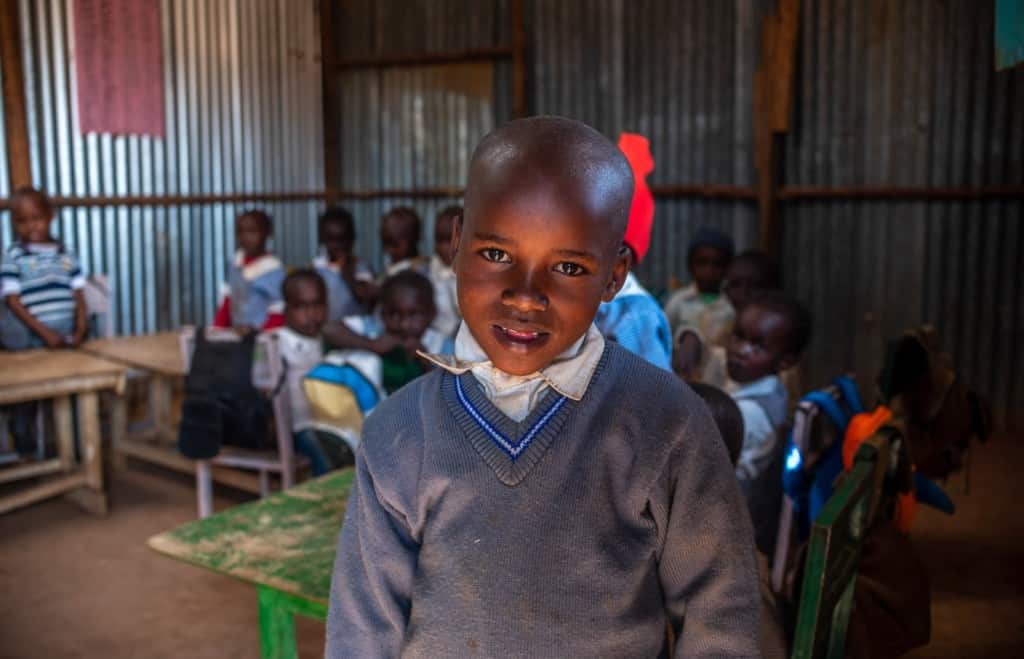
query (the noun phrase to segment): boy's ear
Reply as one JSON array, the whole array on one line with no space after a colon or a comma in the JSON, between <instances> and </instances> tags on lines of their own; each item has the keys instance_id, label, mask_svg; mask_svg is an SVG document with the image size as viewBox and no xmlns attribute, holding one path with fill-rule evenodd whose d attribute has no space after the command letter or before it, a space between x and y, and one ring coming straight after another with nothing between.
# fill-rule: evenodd
<instances>
[{"instance_id":1,"label":"boy's ear","mask_svg":"<svg viewBox=\"0 0 1024 659\"><path fill-rule=\"evenodd\" d=\"M457 260L458 252L461 240L461 235L463 227L463 217L461 213L453 224L451 241L452 263L452 270L455 271Z\"/></svg>"},{"instance_id":2,"label":"boy's ear","mask_svg":"<svg viewBox=\"0 0 1024 659\"><path fill-rule=\"evenodd\" d=\"M621 289L630 270L633 264L633 257L632 250L623 242L617 252L612 270L611 276L606 286L602 297L602 301L607 302L611 301Z\"/></svg>"}]
</instances>

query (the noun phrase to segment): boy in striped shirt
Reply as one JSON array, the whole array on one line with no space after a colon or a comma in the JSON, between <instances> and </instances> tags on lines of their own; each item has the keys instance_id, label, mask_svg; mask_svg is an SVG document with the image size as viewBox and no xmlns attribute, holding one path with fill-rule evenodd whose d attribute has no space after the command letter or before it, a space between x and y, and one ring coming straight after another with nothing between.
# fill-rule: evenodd
<instances>
[{"instance_id":1,"label":"boy in striped shirt","mask_svg":"<svg viewBox=\"0 0 1024 659\"><path fill-rule=\"evenodd\" d=\"M22 350L40 347L55 348L76 347L82 343L87 330L87 317L83 291L85 280L75 255L51 235L50 228L54 213L46 195L37 189L25 187L16 191L11 199L11 217L15 240L4 253L0 270L0 295L5 303L0 311L0 344L6 350Z\"/></svg>"}]
</instances>

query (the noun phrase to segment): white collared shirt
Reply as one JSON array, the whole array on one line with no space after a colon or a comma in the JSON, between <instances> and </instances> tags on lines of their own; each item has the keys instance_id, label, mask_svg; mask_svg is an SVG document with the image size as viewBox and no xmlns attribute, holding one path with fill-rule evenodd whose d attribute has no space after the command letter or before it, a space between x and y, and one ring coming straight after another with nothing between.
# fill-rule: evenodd
<instances>
[{"instance_id":1,"label":"white collared shirt","mask_svg":"<svg viewBox=\"0 0 1024 659\"><path fill-rule=\"evenodd\" d=\"M508 417L517 422L524 420L540 401L548 387L577 402L585 394L605 348L605 339L592 323L585 335L554 359L551 364L532 374L521 376L509 374L495 367L463 321L455 339L455 355L421 355L437 365L457 375L469 371L475 376L489 400Z\"/></svg>"}]
</instances>

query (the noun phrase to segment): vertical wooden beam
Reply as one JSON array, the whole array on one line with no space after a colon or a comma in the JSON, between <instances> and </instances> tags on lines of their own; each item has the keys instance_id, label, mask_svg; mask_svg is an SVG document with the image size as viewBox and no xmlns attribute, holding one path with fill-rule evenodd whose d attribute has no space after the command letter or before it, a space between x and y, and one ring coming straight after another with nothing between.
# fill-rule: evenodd
<instances>
[{"instance_id":1,"label":"vertical wooden beam","mask_svg":"<svg viewBox=\"0 0 1024 659\"><path fill-rule=\"evenodd\" d=\"M11 190L31 184L31 171L26 108L26 99L21 52L20 27L18 0L0 0L0 59L2 63L3 86L2 91L10 185Z\"/></svg>"},{"instance_id":2,"label":"vertical wooden beam","mask_svg":"<svg viewBox=\"0 0 1024 659\"><path fill-rule=\"evenodd\" d=\"M762 32L761 63L755 75L754 107L755 152L761 247L778 259L781 251L782 226L779 214L778 191L781 183L782 135L789 131L794 87L795 51L799 25L800 0L779 0L779 13L766 16Z\"/></svg>"},{"instance_id":3,"label":"vertical wooden beam","mask_svg":"<svg viewBox=\"0 0 1024 659\"><path fill-rule=\"evenodd\" d=\"M327 204L330 205L336 201L338 196L337 192L341 184L341 159L339 125L340 118L338 98L333 82L338 74L336 64L337 60L334 15L335 5L338 0L320 0L321 65L322 69L322 100L324 153L323 170Z\"/></svg>"},{"instance_id":4,"label":"vertical wooden beam","mask_svg":"<svg viewBox=\"0 0 1024 659\"><path fill-rule=\"evenodd\" d=\"M513 70L513 117L518 118L527 116L528 112L525 33L524 18L524 3L520 0L512 0L511 6L512 28Z\"/></svg>"}]
</instances>

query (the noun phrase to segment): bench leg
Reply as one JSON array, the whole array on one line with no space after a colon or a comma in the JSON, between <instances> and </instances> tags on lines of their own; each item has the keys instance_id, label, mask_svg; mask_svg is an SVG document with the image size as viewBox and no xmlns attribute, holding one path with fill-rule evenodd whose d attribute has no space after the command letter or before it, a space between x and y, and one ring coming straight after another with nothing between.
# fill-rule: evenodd
<instances>
[{"instance_id":1,"label":"bench leg","mask_svg":"<svg viewBox=\"0 0 1024 659\"><path fill-rule=\"evenodd\" d=\"M316 619L326 620L327 607L322 604L311 602L282 592L261 584L258 589L259 616L262 659L297 659L297 653L294 620L294 615L299 614Z\"/></svg>"},{"instance_id":2,"label":"bench leg","mask_svg":"<svg viewBox=\"0 0 1024 659\"><path fill-rule=\"evenodd\" d=\"M213 512L212 481L211 468L209 461L205 460L200 460L196 462L196 480L198 511L199 518L205 518L210 516Z\"/></svg>"}]
</instances>

